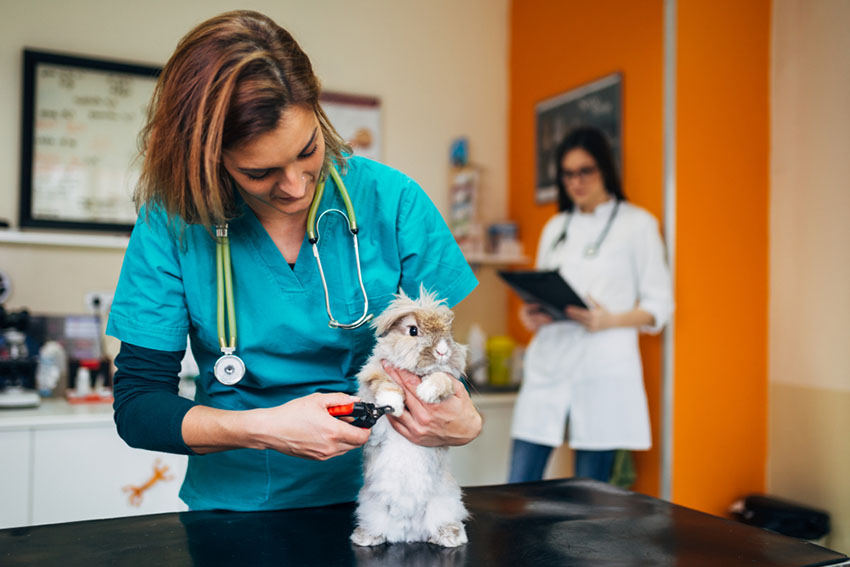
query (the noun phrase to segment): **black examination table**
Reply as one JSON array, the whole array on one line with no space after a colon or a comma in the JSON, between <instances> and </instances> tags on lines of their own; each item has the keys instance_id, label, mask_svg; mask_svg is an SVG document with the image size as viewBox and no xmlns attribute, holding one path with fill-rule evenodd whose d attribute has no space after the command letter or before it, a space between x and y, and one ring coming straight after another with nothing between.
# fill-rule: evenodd
<instances>
[{"instance_id":1,"label":"black examination table","mask_svg":"<svg viewBox=\"0 0 850 567\"><path fill-rule=\"evenodd\" d=\"M846 565L847 556L813 544L589 480L571 479L522 484L465 488L465 500L472 516L466 525L470 542L460 548L446 549L427 544L399 544L361 549L349 543L354 505L258 513L209 512L186 512L17 528L0 530L0 566L86 566L99 565L144 566L215 566L219 565L441 567L633 566L737 566L782 567Z\"/></svg>"}]
</instances>

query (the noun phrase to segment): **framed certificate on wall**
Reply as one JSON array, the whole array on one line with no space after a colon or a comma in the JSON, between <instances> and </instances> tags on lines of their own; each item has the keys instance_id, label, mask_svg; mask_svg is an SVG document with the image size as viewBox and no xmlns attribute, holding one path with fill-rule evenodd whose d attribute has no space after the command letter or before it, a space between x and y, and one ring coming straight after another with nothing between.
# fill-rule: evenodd
<instances>
[{"instance_id":1,"label":"framed certificate on wall","mask_svg":"<svg viewBox=\"0 0 850 567\"><path fill-rule=\"evenodd\" d=\"M139 138L160 69L155 67L30 50L23 50L23 99L19 222L21 228L44 228L104 231L115 233L130 233L137 218L131 195L140 173Z\"/></svg>"}]
</instances>

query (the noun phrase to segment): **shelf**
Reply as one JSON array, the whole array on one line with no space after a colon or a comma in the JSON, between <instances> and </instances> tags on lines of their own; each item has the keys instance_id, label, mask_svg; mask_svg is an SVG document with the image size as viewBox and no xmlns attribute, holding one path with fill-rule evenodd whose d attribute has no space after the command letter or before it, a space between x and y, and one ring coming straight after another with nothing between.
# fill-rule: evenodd
<instances>
[{"instance_id":1,"label":"shelf","mask_svg":"<svg viewBox=\"0 0 850 567\"><path fill-rule=\"evenodd\" d=\"M0 243L27 245L41 245L98 248L115 249L126 249L130 236L89 234L76 234L64 232L32 232L13 229L2 229L0 233Z\"/></svg>"},{"instance_id":2,"label":"shelf","mask_svg":"<svg viewBox=\"0 0 850 567\"><path fill-rule=\"evenodd\" d=\"M511 256L482 253L466 253L465 257L468 263L475 265L489 265L500 266L524 264L528 263L529 259L523 256Z\"/></svg>"}]
</instances>

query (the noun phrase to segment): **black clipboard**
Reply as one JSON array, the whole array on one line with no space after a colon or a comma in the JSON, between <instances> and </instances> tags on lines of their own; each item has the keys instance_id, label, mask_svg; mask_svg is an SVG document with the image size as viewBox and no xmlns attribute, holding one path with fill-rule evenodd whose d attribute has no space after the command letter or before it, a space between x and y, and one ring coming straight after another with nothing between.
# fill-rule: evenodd
<instances>
[{"instance_id":1,"label":"black clipboard","mask_svg":"<svg viewBox=\"0 0 850 567\"><path fill-rule=\"evenodd\" d=\"M564 311L569 304L585 308L589 308L568 283L561 276L557 271L539 271L535 270L523 271L517 271L499 270L498 274L525 302L538 304L554 319L561 320L568 319Z\"/></svg>"}]
</instances>

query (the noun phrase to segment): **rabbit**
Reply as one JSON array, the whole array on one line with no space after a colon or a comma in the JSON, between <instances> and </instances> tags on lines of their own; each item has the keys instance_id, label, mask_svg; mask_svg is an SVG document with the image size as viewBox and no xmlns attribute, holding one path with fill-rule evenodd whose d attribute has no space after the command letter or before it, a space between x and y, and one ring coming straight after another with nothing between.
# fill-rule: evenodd
<instances>
[{"instance_id":1,"label":"rabbit","mask_svg":"<svg viewBox=\"0 0 850 567\"><path fill-rule=\"evenodd\" d=\"M448 447L427 447L415 445L398 433L386 419L380 419L375 425L364 449L364 484L359 493L355 515L356 526L350 541L359 546L371 546L399 542L428 542L447 547L456 547L468 542L463 522L468 517L460 488L449 471ZM404 390L387 375L382 366L382 359L397 368L409 370L422 379L416 390L417 397L425 403L436 403L453 395L454 380L459 379L465 367L467 348L453 341L451 327L454 315L444 302L420 285L420 297L414 301L401 290L385 311L374 320L377 342L369 358L358 374L359 396L365 401L392 408L391 415L400 416L404 410Z\"/></svg>"}]
</instances>

